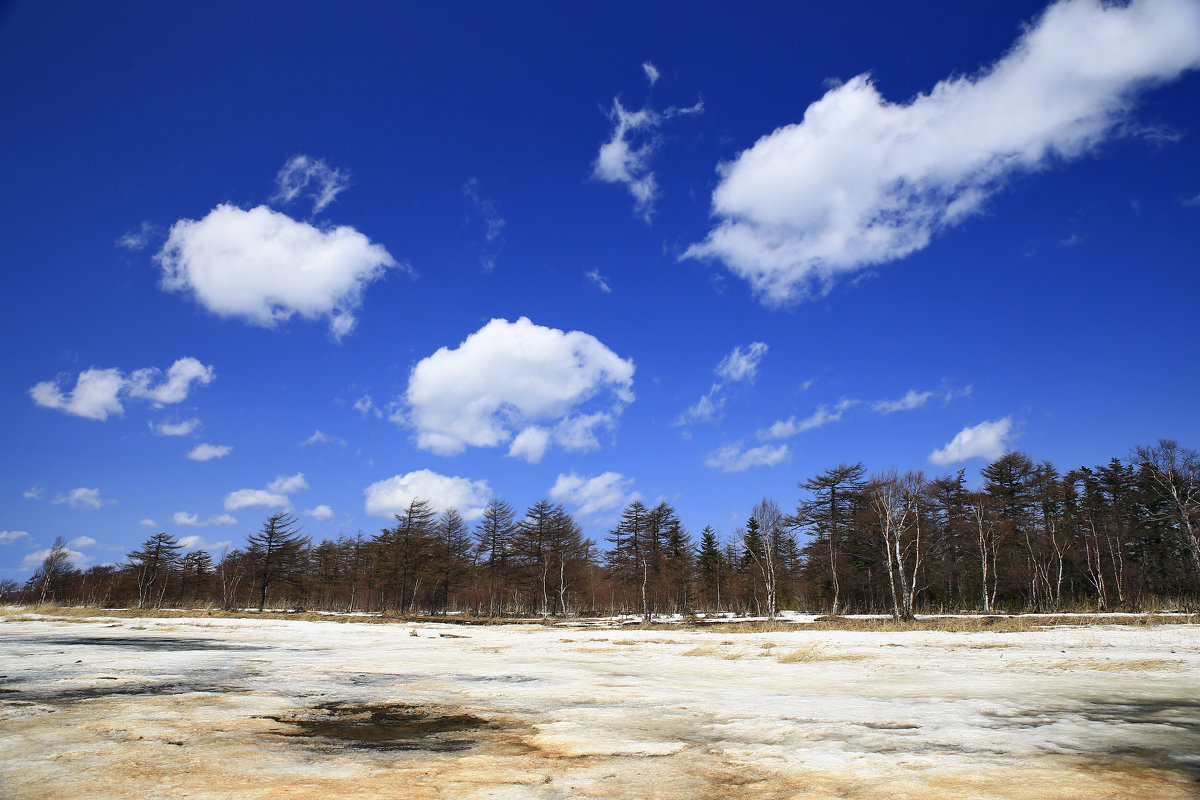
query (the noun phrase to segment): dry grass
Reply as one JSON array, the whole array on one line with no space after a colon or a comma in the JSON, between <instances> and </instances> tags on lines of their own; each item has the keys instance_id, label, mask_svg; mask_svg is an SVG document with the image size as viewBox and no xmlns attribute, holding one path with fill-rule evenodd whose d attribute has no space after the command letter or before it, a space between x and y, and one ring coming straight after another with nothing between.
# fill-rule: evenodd
<instances>
[{"instance_id":1,"label":"dry grass","mask_svg":"<svg viewBox=\"0 0 1200 800\"><path fill-rule=\"evenodd\" d=\"M683 652L681 655L693 657L708 656L716 656L720 654L721 650L718 646L712 645L700 645Z\"/></svg>"},{"instance_id":2,"label":"dry grass","mask_svg":"<svg viewBox=\"0 0 1200 800\"><path fill-rule=\"evenodd\" d=\"M975 632L1017 633L1043 630L1049 627L1087 627L1102 625L1145 627L1168 624L1200 624L1200 614L1183 614L1161 615L1082 616L1069 615L1047 616L998 615L988 616L948 616L896 621L889 618L820 617L810 623L752 621L686 625L686 629L725 633L769 633L789 631L829 631L833 630L877 632L939 631L968 633Z\"/></svg>"},{"instance_id":3,"label":"dry grass","mask_svg":"<svg viewBox=\"0 0 1200 800\"><path fill-rule=\"evenodd\" d=\"M781 663L798 663L844 661L860 661L868 659L868 655L857 653L851 653L839 651L830 651L824 645L816 644L800 646L791 652L777 657L776 662Z\"/></svg>"},{"instance_id":4,"label":"dry grass","mask_svg":"<svg viewBox=\"0 0 1200 800\"><path fill-rule=\"evenodd\" d=\"M1155 614L1105 616L1073 615L1029 616L1020 615L944 616L898 621L886 618L819 617L811 623L776 621L653 623L614 626L623 630L698 631L732 634L836 630L876 632L939 631L964 633L986 631L1001 633L1038 631L1050 627L1083 627L1106 625L1145 627L1169 624L1200 624L1200 614ZM0 619L9 620L27 614L36 614L64 621L74 621L99 617L133 618L277 619L347 623L395 624L436 623L468 626L485 625L544 625L558 622L524 618L453 616L399 615L389 612L360 612L336 615L302 610L290 611L230 611L210 606L190 609L117 609L46 604L14 606L1 613Z\"/></svg>"}]
</instances>

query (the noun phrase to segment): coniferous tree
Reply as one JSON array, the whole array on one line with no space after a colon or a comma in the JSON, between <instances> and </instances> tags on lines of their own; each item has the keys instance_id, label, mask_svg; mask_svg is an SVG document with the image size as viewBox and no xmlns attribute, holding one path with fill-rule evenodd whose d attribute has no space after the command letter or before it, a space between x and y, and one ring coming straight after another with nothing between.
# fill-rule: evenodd
<instances>
[{"instance_id":1,"label":"coniferous tree","mask_svg":"<svg viewBox=\"0 0 1200 800\"><path fill-rule=\"evenodd\" d=\"M297 519L289 513L279 512L268 516L258 533L249 535L246 557L259 590L258 611L264 610L268 593L272 587L282 584L295 587L303 577L306 564L306 549L309 543L308 538L301 535Z\"/></svg>"},{"instance_id":2,"label":"coniferous tree","mask_svg":"<svg viewBox=\"0 0 1200 800\"><path fill-rule=\"evenodd\" d=\"M799 488L811 494L808 499L801 499L794 515L787 520L792 526L806 529L812 535L807 549L809 566L819 563L818 553L824 554L828 578L832 592L831 614L839 614L841 589L840 578L846 537L852 531L855 515L862 504L862 494L865 484L866 467L861 462L853 464L842 464L799 484Z\"/></svg>"},{"instance_id":3,"label":"coniferous tree","mask_svg":"<svg viewBox=\"0 0 1200 800\"><path fill-rule=\"evenodd\" d=\"M141 548L129 554L128 558L136 576L138 591L138 608L148 605L160 606L167 589L168 582L176 571L180 563L182 547L170 533L162 532L150 537L142 543Z\"/></svg>"},{"instance_id":4,"label":"coniferous tree","mask_svg":"<svg viewBox=\"0 0 1200 800\"><path fill-rule=\"evenodd\" d=\"M517 529L514 511L508 503L498 498L491 498L475 530L477 561L486 585L488 615L495 615L502 610L502 600L509 575L514 536Z\"/></svg>"},{"instance_id":5,"label":"coniferous tree","mask_svg":"<svg viewBox=\"0 0 1200 800\"><path fill-rule=\"evenodd\" d=\"M390 591L393 607L402 614L414 602L432 544L432 528L436 513L429 501L419 498L413 498L403 513L395 515L397 525L382 530L375 540L379 550L379 564L387 587Z\"/></svg>"}]
</instances>

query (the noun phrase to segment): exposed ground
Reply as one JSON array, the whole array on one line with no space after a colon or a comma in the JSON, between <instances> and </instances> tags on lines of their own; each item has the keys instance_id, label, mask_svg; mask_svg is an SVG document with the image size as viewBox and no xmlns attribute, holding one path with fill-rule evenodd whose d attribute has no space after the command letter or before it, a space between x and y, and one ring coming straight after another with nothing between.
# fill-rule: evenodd
<instances>
[{"instance_id":1,"label":"exposed ground","mask_svg":"<svg viewBox=\"0 0 1200 800\"><path fill-rule=\"evenodd\" d=\"M1032 625L1013 631L766 629L568 629L531 625L454 626L424 621L401 626L283 619L42 617L13 612L0 621L0 798L435 798L685 797L690 798L1200 798L1200 625Z\"/></svg>"}]
</instances>

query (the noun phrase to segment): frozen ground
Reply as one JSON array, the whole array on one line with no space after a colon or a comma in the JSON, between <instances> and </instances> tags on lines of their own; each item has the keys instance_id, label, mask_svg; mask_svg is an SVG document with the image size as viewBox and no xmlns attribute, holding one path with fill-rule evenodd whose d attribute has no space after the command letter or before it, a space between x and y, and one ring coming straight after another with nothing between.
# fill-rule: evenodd
<instances>
[{"instance_id":1,"label":"frozen ground","mask_svg":"<svg viewBox=\"0 0 1200 800\"><path fill-rule=\"evenodd\" d=\"M229 619L41 619L11 615L0 624L0 798L190 797L375 798L767 797L958 798L1200 798L1200 630L1194 625L1069 627L1029 633L867 632L795 630L778 633L726 633L678 630L568 630L526 625L476 627Z\"/></svg>"}]
</instances>

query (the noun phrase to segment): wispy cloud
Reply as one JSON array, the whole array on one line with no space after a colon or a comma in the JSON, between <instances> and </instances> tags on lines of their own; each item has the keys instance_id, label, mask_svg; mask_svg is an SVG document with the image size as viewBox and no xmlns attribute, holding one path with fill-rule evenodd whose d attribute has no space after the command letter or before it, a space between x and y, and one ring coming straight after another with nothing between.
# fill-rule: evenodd
<instances>
[{"instance_id":1,"label":"wispy cloud","mask_svg":"<svg viewBox=\"0 0 1200 800\"><path fill-rule=\"evenodd\" d=\"M790 417L786 420L778 421L767 427L759 430L756 435L760 440L781 439L793 437L801 433L841 421L846 411L858 405L861 401L849 398L844 398L833 406L821 405L809 416L804 418Z\"/></svg>"},{"instance_id":2,"label":"wispy cloud","mask_svg":"<svg viewBox=\"0 0 1200 800\"><path fill-rule=\"evenodd\" d=\"M149 246L152 241L163 236L162 228L149 222L143 221L138 229L129 231L118 238L114 243L119 247L134 251L143 250Z\"/></svg>"},{"instance_id":3,"label":"wispy cloud","mask_svg":"<svg viewBox=\"0 0 1200 800\"><path fill-rule=\"evenodd\" d=\"M593 269L584 273L585 277L592 283L599 288L602 293L611 294L612 290L607 278L600 273L598 269Z\"/></svg>"},{"instance_id":4,"label":"wispy cloud","mask_svg":"<svg viewBox=\"0 0 1200 800\"><path fill-rule=\"evenodd\" d=\"M482 220L484 227L485 248L480 256L480 265L486 273L494 269L503 234L508 222L497 212L494 201L482 194L479 181L475 177L471 177L465 183L462 190L464 196L469 203L471 216Z\"/></svg>"},{"instance_id":5,"label":"wispy cloud","mask_svg":"<svg viewBox=\"0 0 1200 800\"><path fill-rule=\"evenodd\" d=\"M728 444L709 454L704 462L707 467L730 473L741 472L756 466L774 466L788 460L790 453L788 445L762 445L746 449L742 441Z\"/></svg>"},{"instance_id":6,"label":"wispy cloud","mask_svg":"<svg viewBox=\"0 0 1200 800\"><path fill-rule=\"evenodd\" d=\"M229 454L233 450L232 446L226 445L215 445L207 443L202 443L191 450L185 455L188 459L202 462L221 458Z\"/></svg>"},{"instance_id":7,"label":"wispy cloud","mask_svg":"<svg viewBox=\"0 0 1200 800\"><path fill-rule=\"evenodd\" d=\"M737 346L719 362L714 372L721 380L713 383L708 392L676 418L673 425L684 425L695 422L711 422L720 418L726 403L726 387L732 383L753 383L757 375L757 368L769 349L767 344L762 342L753 342L745 348Z\"/></svg>"},{"instance_id":8,"label":"wispy cloud","mask_svg":"<svg viewBox=\"0 0 1200 800\"><path fill-rule=\"evenodd\" d=\"M80 487L71 490L65 494L61 494L53 500L53 504L66 504L75 509L88 510L97 510L108 504L115 504L114 500L102 498L100 489Z\"/></svg>"},{"instance_id":9,"label":"wispy cloud","mask_svg":"<svg viewBox=\"0 0 1200 800\"><path fill-rule=\"evenodd\" d=\"M289 159L280 170L276 177L277 192L271 201L285 204L289 203L301 196L308 196L313 201L312 214L318 213L334 201L337 195L349 187L349 175L342 170L330 167L323 159L316 159L304 154L299 154Z\"/></svg>"},{"instance_id":10,"label":"wispy cloud","mask_svg":"<svg viewBox=\"0 0 1200 800\"><path fill-rule=\"evenodd\" d=\"M301 443L301 446L308 446L318 444L330 444L338 446L345 446L346 442L344 439L327 434L318 429L309 437Z\"/></svg>"},{"instance_id":11,"label":"wispy cloud","mask_svg":"<svg viewBox=\"0 0 1200 800\"><path fill-rule=\"evenodd\" d=\"M184 511L178 511L173 514L172 521L177 525L189 527L224 526L237 524L237 519L227 513L212 516L204 520L200 520L197 514L191 513Z\"/></svg>"},{"instance_id":12,"label":"wispy cloud","mask_svg":"<svg viewBox=\"0 0 1200 800\"><path fill-rule=\"evenodd\" d=\"M662 142L656 132L665 121L676 117L700 114L704 109L702 99L690 107L671 107L662 112L648 106L635 111L625 108L619 97L614 97L608 116L613 125L612 136L601 146L593 167L593 177L599 181L624 185L634 199L634 212L648 224L652 219L659 190L656 176L650 165L651 156ZM652 86L658 80L659 70L647 61L642 67Z\"/></svg>"}]
</instances>

